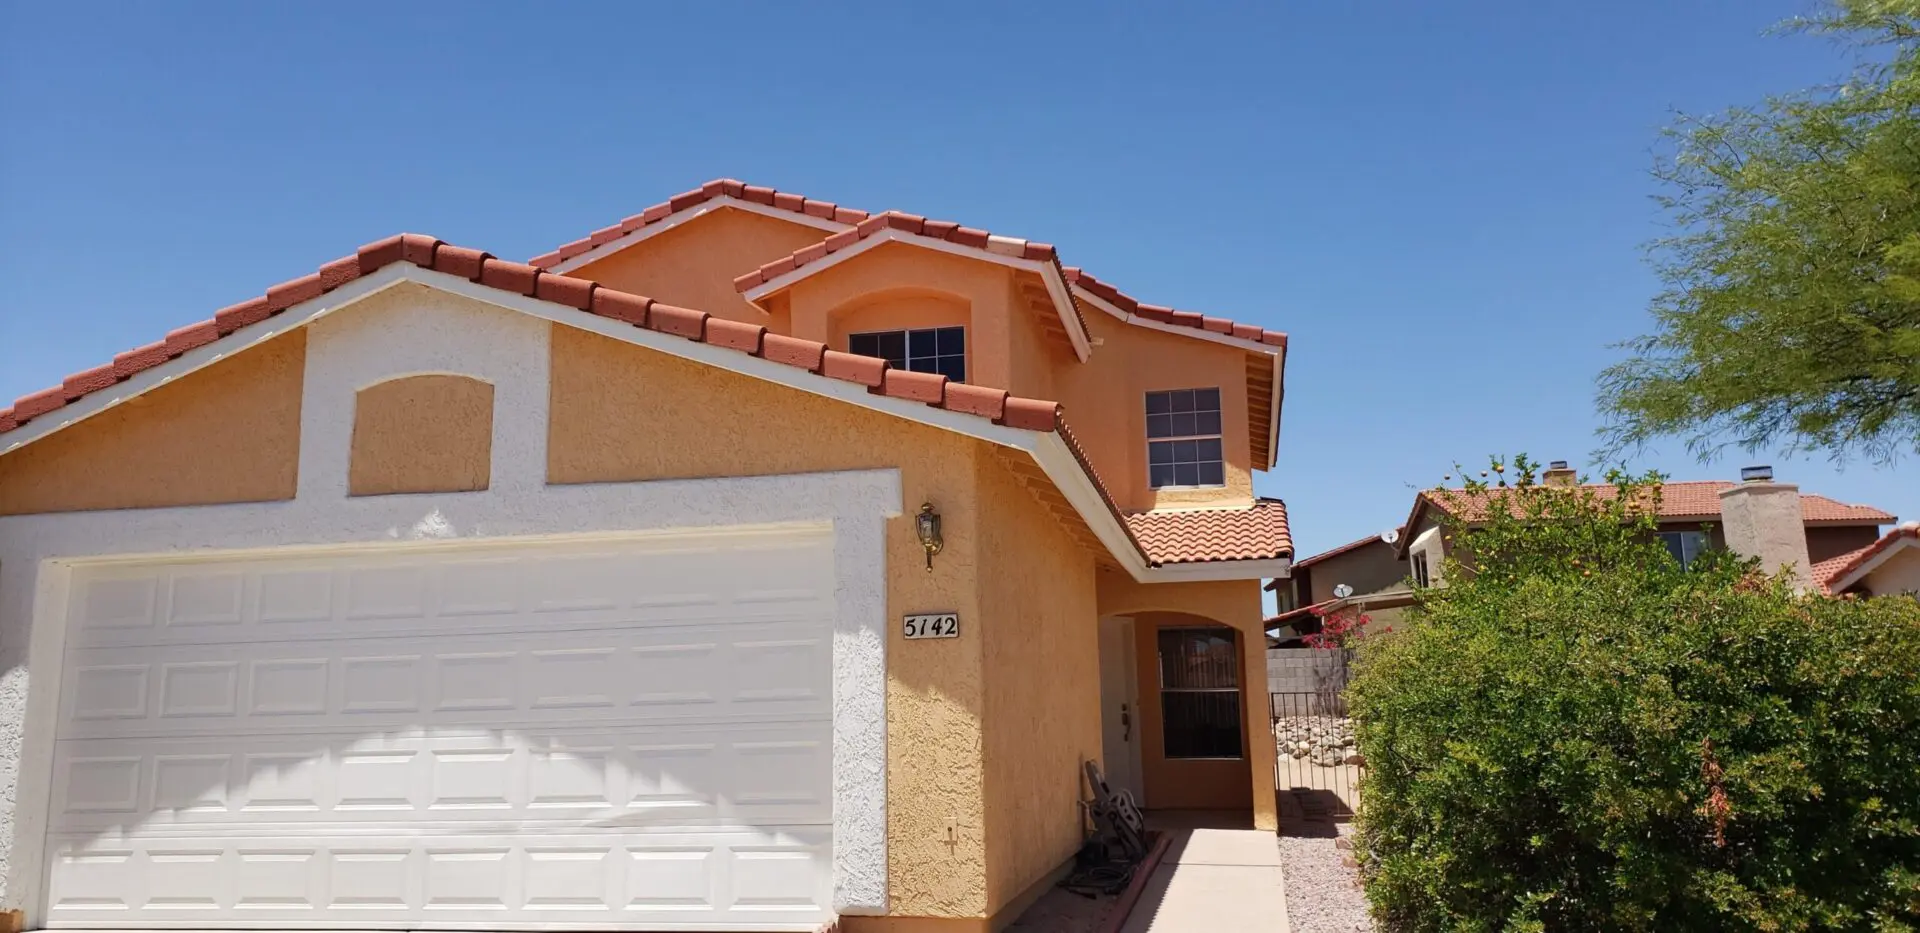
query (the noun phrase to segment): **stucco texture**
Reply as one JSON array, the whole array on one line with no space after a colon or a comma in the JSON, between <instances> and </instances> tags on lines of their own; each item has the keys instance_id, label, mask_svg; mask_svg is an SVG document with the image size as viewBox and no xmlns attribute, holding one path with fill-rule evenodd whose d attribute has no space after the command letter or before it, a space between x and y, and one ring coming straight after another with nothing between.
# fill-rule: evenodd
<instances>
[{"instance_id":1,"label":"stucco texture","mask_svg":"<svg viewBox=\"0 0 1920 933\"><path fill-rule=\"evenodd\" d=\"M979 626L984 638L987 891L990 912L1001 915L1032 884L1072 856L1082 843L1082 761L1099 760L1101 749L1099 657L1094 557L1051 517L998 458L984 453L979 459L981 608Z\"/></svg>"},{"instance_id":2,"label":"stucco texture","mask_svg":"<svg viewBox=\"0 0 1920 933\"><path fill-rule=\"evenodd\" d=\"M493 426L494 386L472 377L436 374L396 378L367 387L356 392L348 482L350 496L408 493L475 491L489 487Z\"/></svg>"},{"instance_id":3,"label":"stucco texture","mask_svg":"<svg viewBox=\"0 0 1920 933\"><path fill-rule=\"evenodd\" d=\"M737 321L772 325L765 313L745 300L733 286L734 278L827 237L827 233L814 227L731 208L719 208L578 269L568 274L594 280L606 286Z\"/></svg>"},{"instance_id":4,"label":"stucco texture","mask_svg":"<svg viewBox=\"0 0 1920 933\"><path fill-rule=\"evenodd\" d=\"M1156 507L1234 502L1245 504L1253 500L1245 350L1194 338L1168 334L1125 323L1097 310L1085 313L1089 334L1099 343L1088 365L1061 367L1055 374L1056 400L1064 405L1068 422L1123 510L1142 511ZM1211 387L1221 389L1224 487L1157 491L1148 486L1145 395L1149 391ZM1076 418L1078 411L1099 413Z\"/></svg>"},{"instance_id":5,"label":"stucco texture","mask_svg":"<svg viewBox=\"0 0 1920 933\"><path fill-rule=\"evenodd\" d=\"M0 515L287 500L295 495L298 468L303 369L307 344L305 330L294 330L244 350L0 457Z\"/></svg>"},{"instance_id":6,"label":"stucco texture","mask_svg":"<svg viewBox=\"0 0 1920 933\"><path fill-rule=\"evenodd\" d=\"M1876 567L1860 581L1871 594L1878 595L1913 594L1920 595L1920 547L1910 546L1899 547L1897 551Z\"/></svg>"},{"instance_id":7,"label":"stucco texture","mask_svg":"<svg viewBox=\"0 0 1920 933\"><path fill-rule=\"evenodd\" d=\"M988 865L983 756L983 612L977 596L981 505L975 464L984 443L963 436L558 325L553 329L548 462L549 481L566 484L732 475L757 475L890 467L900 470L904 516L887 523L888 619L912 612L957 611L962 618L959 638L908 641L891 625L887 653L889 913L904 916L980 918L988 914ZM944 549L929 573L910 515L929 501L943 514Z\"/></svg>"},{"instance_id":8,"label":"stucco texture","mask_svg":"<svg viewBox=\"0 0 1920 933\"><path fill-rule=\"evenodd\" d=\"M1262 601L1259 580L1142 585L1119 571L1103 570L1097 574L1099 616L1132 616L1135 621L1142 740L1141 759L1145 805L1150 808L1251 808L1254 825L1261 829L1276 829L1275 743L1268 721ZM1238 634L1245 760L1228 762L1166 760L1161 747L1156 632L1161 627L1203 626L1210 623L1231 626Z\"/></svg>"}]
</instances>

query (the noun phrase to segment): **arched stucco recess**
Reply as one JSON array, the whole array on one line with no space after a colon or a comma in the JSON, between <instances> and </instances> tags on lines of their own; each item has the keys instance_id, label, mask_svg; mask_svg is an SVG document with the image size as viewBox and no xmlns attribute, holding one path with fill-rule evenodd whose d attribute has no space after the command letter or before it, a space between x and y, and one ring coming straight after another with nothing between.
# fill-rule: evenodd
<instances>
[{"instance_id":1,"label":"arched stucco recess","mask_svg":"<svg viewBox=\"0 0 1920 933\"><path fill-rule=\"evenodd\" d=\"M396 376L364 386L355 392L348 484L349 496L486 490L490 485L495 386L486 380L459 374L429 373Z\"/></svg>"},{"instance_id":2,"label":"arched stucco recess","mask_svg":"<svg viewBox=\"0 0 1920 933\"><path fill-rule=\"evenodd\" d=\"M901 243L888 243L800 280L786 290L793 336L824 342L837 349L845 349L844 330L836 331L836 319L845 320L845 312L889 295L944 296L967 307L969 382L1007 388L1011 379L1011 270L995 264Z\"/></svg>"},{"instance_id":3,"label":"arched stucco recess","mask_svg":"<svg viewBox=\"0 0 1920 933\"><path fill-rule=\"evenodd\" d=\"M1255 828L1269 830L1278 828L1275 792L1275 743L1268 719L1263 608L1259 580L1146 584L1136 582L1120 570L1102 570L1097 577L1098 612L1101 618L1116 616L1148 617L1163 612L1218 622L1238 630L1242 646L1243 715L1247 718L1248 762ZM1141 645L1147 644L1147 634L1142 626ZM1143 702L1148 681L1142 676Z\"/></svg>"}]
</instances>

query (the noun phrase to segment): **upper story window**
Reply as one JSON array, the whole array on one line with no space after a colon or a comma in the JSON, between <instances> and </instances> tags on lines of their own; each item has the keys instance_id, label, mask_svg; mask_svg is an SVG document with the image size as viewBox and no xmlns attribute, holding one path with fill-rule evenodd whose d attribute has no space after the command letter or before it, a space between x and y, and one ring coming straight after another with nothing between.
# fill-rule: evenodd
<instances>
[{"instance_id":1,"label":"upper story window","mask_svg":"<svg viewBox=\"0 0 1920 933\"><path fill-rule=\"evenodd\" d=\"M1414 554L1411 559L1412 576L1415 586L1423 588L1430 586L1430 572L1427 554L1423 551Z\"/></svg>"},{"instance_id":2,"label":"upper story window","mask_svg":"<svg viewBox=\"0 0 1920 933\"><path fill-rule=\"evenodd\" d=\"M1221 403L1221 392L1217 387L1150 392L1146 394L1146 407L1150 486L1154 488L1210 486L1224 485Z\"/></svg>"},{"instance_id":3,"label":"upper story window","mask_svg":"<svg viewBox=\"0 0 1920 933\"><path fill-rule=\"evenodd\" d=\"M1689 567L1711 544L1706 533L1699 531L1677 531L1675 532L1660 532L1657 536L1683 568Z\"/></svg>"},{"instance_id":4,"label":"upper story window","mask_svg":"<svg viewBox=\"0 0 1920 933\"><path fill-rule=\"evenodd\" d=\"M966 381L965 330L963 326L854 333L849 336L849 353L885 359L895 368L946 375L951 381L962 382Z\"/></svg>"}]
</instances>

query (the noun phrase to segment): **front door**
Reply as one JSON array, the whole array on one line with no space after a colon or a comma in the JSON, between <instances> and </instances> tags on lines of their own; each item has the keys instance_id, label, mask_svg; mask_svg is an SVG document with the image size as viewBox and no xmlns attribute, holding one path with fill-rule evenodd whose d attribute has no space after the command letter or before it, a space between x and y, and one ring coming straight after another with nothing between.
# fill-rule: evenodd
<instances>
[{"instance_id":1,"label":"front door","mask_svg":"<svg viewBox=\"0 0 1920 933\"><path fill-rule=\"evenodd\" d=\"M1115 617L1101 620L1100 643L1104 770L1109 784L1113 789L1129 791L1137 802L1144 802L1140 777L1138 689L1136 672L1134 622L1130 617Z\"/></svg>"}]
</instances>

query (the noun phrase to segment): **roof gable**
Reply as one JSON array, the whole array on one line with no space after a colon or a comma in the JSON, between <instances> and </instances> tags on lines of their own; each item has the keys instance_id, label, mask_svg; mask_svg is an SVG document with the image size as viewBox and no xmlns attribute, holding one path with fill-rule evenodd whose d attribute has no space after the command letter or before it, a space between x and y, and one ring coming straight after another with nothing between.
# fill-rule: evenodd
<instances>
[{"instance_id":1,"label":"roof gable","mask_svg":"<svg viewBox=\"0 0 1920 933\"><path fill-rule=\"evenodd\" d=\"M1004 390L953 382L940 375L893 369L885 361L831 350L819 343L771 333L764 327L713 317L704 312L670 305L418 235L391 236L321 267L318 272L269 288L266 295L222 309L209 319L175 330L164 340L117 356L114 362L67 378L62 384L24 397L0 414L0 454L11 451L214 362L235 351L300 326L406 280L716 365L1028 452L1121 565L1143 582L1165 576L1162 565L1241 560L1254 563L1216 573L1206 568L1187 568L1172 579L1242 579L1286 570L1285 510L1263 516L1253 544L1219 556L1193 557L1187 545L1159 553L1145 546L1089 463L1055 402L1012 396Z\"/></svg>"},{"instance_id":2,"label":"roof gable","mask_svg":"<svg viewBox=\"0 0 1920 933\"><path fill-rule=\"evenodd\" d=\"M653 235L653 227L668 228L705 210L726 206L792 218L832 234L849 230L878 216L870 212L732 179L717 179L678 195L530 260L536 267L565 273ZM1143 304L1076 267L1058 267L1076 297L1087 297L1104 304L1109 313L1129 322L1161 324L1168 332L1191 336L1205 335L1246 344L1248 348L1266 352L1285 351L1286 334L1214 317ZM1030 241L1000 236L951 222L933 221L909 213L889 211L895 222L919 220L924 235L964 244L985 236L987 240L1026 244ZM1052 245L1032 244L1052 254Z\"/></svg>"},{"instance_id":3,"label":"roof gable","mask_svg":"<svg viewBox=\"0 0 1920 933\"><path fill-rule=\"evenodd\" d=\"M1836 594L1843 592L1869 575L1875 569L1901 551L1920 547L1920 525L1910 524L1895 529L1869 545L1815 564L1809 571L1813 581L1827 592Z\"/></svg>"}]
</instances>

